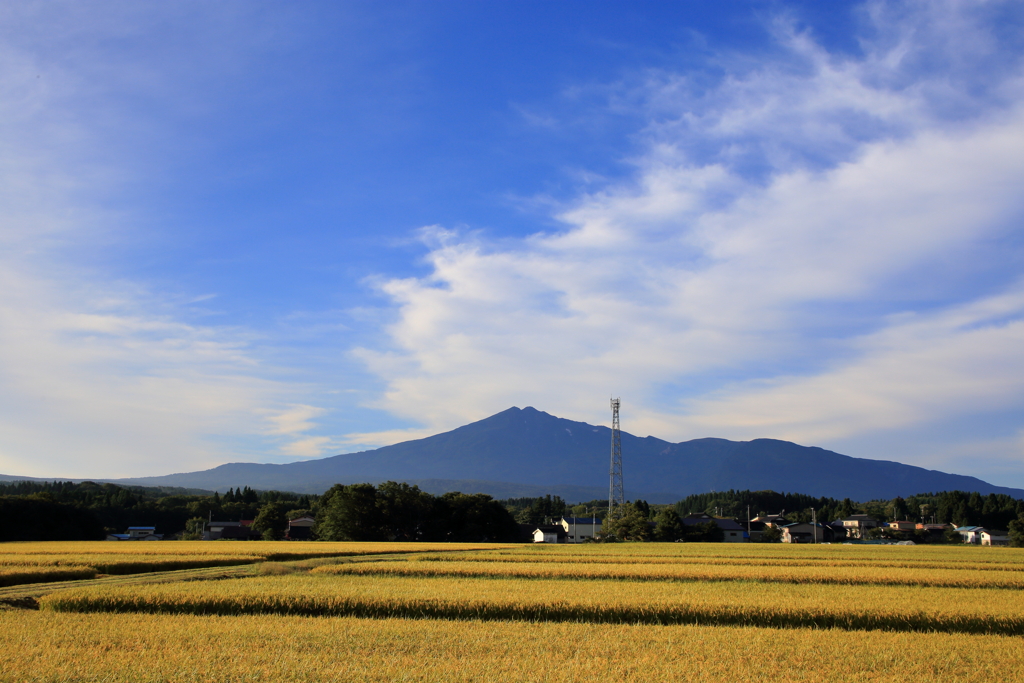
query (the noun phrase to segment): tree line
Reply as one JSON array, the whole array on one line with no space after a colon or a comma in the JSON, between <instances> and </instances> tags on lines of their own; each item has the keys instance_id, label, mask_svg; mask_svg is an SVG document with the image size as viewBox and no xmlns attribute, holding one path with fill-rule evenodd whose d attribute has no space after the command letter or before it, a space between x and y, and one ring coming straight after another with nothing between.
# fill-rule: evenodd
<instances>
[{"instance_id":1,"label":"tree line","mask_svg":"<svg viewBox=\"0 0 1024 683\"><path fill-rule=\"evenodd\" d=\"M256 491L247 487L235 489L223 496L215 492L168 487L123 486L107 483L58 481L50 482L19 481L0 484L0 541L27 540L100 540L110 533L122 533L130 526L155 526L166 538L187 530L190 520L206 521L210 519L229 520L254 519L265 505L271 502L281 503L286 515L297 516L308 511L316 497L275 491Z\"/></svg>"},{"instance_id":2,"label":"tree line","mask_svg":"<svg viewBox=\"0 0 1024 683\"><path fill-rule=\"evenodd\" d=\"M408 484L390 481L377 486L371 484L335 485L317 500L314 535L318 539L336 541L397 541L508 542L520 540L520 529L509 509L485 494L466 494L455 492L434 496Z\"/></svg>"},{"instance_id":3,"label":"tree line","mask_svg":"<svg viewBox=\"0 0 1024 683\"><path fill-rule=\"evenodd\" d=\"M205 523L210 519L221 521L254 520L252 528L268 540L283 538L290 520L305 515L315 516L314 538L325 540L352 541L391 540L456 541L520 541L520 529L510 511L486 494L447 493L436 497L410 485L389 482L376 486L370 484L336 485L322 495L303 495L277 491L257 491L246 486L231 489L224 493L154 487L128 487L90 482L22 482L0 483L0 541L55 540L99 540L111 533L122 533L130 526L153 526L167 538L179 535L185 539L200 539Z\"/></svg>"},{"instance_id":4,"label":"tree line","mask_svg":"<svg viewBox=\"0 0 1024 683\"><path fill-rule=\"evenodd\" d=\"M329 540L354 540L507 541L522 540L520 527L550 523L564 516L606 518L607 501L596 500L572 506L558 496L526 497L497 501L484 494L447 493L437 497L403 483L336 485L320 496L256 490L244 485L223 493L168 487L144 487L94 483L18 481L0 484L0 541L101 539L108 533L120 533L130 526L154 526L167 537L183 533L185 538L200 538L205 521L255 520L253 527L267 539L282 538L289 520L306 514L315 516L314 537ZM1024 501L1006 495L956 491L925 494L864 503L793 493L730 490L692 495L670 505L653 505L639 499L627 505L604 532L608 540L716 541L721 531L712 523L684 525L682 519L694 511L744 521L748 516L784 512L790 521L811 521L812 509L823 524L861 512L882 521L909 520L1006 530L1024 547Z\"/></svg>"},{"instance_id":5,"label":"tree line","mask_svg":"<svg viewBox=\"0 0 1024 683\"><path fill-rule=\"evenodd\" d=\"M817 498L797 493L779 493L772 491L728 491L690 495L675 504L676 511L683 516L692 512L701 512L739 519L747 519L747 509L754 516L785 511L787 520L802 522L811 522L812 508L818 521L826 524L856 514L867 514L881 522L906 521L941 524L953 524L958 527L973 525L992 529L1007 530L1011 522L1024 517L1024 501L1004 494L983 495L977 492L953 491L917 494L906 498L898 497L888 500L877 500L859 503L846 498L842 500L824 497Z\"/></svg>"}]
</instances>

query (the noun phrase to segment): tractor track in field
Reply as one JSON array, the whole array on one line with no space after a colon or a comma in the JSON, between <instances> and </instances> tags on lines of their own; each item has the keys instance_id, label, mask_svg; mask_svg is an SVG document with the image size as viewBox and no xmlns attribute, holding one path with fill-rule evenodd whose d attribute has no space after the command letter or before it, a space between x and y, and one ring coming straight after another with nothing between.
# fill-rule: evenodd
<instances>
[{"instance_id":1,"label":"tractor track in field","mask_svg":"<svg viewBox=\"0 0 1024 683\"><path fill-rule=\"evenodd\" d=\"M197 580L212 580L224 578L235 578L256 574L257 564L251 565L162 571L128 575L101 575L91 579L23 584L0 588L0 607L11 609L38 609L37 598L56 592L73 588L108 585L135 585Z\"/></svg>"}]
</instances>

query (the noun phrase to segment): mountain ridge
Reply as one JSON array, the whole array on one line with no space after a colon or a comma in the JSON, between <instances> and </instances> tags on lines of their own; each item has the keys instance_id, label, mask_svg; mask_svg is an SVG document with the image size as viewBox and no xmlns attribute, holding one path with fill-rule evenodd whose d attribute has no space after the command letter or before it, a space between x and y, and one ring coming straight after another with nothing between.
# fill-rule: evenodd
<instances>
[{"instance_id":1,"label":"mountain ridge","mask_svg":"<svg viewBox=\"0 0 1024 683\"><path fill-rule=\"evenodd\" d=\"M155 476L98 480L121 484L176 486L220 490L240 486L318 494L336 483L405 481L433 494L454 490L489 493L499 498L555 494L569 500L601 499L607 496L611 429L557 417L531 407L513 407L489 417L440 434L370 450L287 464L227 463L207 470ZM973 477L942 472L891 461L855 458L824 449L773 439L738 441L709 437L674 443L651 436L637 437L623 430L622 439L626 495L631 499L643 498L651 502L672 502L690 494L718 490L771 490L862 501L946 490L1002 493L1024 499L1024 490L993 485Z\"/></svg>"}]
</instances>

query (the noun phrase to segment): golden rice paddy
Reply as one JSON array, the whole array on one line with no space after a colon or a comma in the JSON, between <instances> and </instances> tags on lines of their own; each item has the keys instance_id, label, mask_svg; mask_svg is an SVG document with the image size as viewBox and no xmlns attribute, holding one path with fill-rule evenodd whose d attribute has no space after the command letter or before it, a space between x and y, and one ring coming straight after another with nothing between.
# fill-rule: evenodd
<instances>
[{"instance_id":1,"label":"golden rice paddy","mask_svg":"<svg viewBox=\"0 0 1024 683\"><path fill-rule=\"evenodd\" d=\"M0 547L0 572L97 566L99 555L126 561L119 553L151 561L152 572L172 561L235 560L266 564L267 572L246 571L245 577L121 585L85 580L68 584L34 584L40 610L0 610L0 645L5 652L0 681L314 681L327 680L586 681L603 678L627 681L902 681L925 677L941 681L1024 681L1024 552L1002 548L640 544L534 547L428 544L172 543L159 542L86 547L79 544L12 544Z\"/></svg>"}]
</instances>

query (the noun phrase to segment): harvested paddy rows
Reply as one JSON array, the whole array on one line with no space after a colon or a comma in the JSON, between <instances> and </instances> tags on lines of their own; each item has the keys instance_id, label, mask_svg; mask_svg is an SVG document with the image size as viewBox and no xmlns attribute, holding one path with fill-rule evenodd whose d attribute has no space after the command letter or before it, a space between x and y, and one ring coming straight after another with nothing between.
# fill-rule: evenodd
<instances>
[{"instance_id":1,"label":"harvested paddy rows","mask_svg":"<svg viewBox=\"0 0 1024 683\"><path fill-rule=\"evenodd\" d=\"M501 578L399 577L332 575L322 573L221 580L212 586L209 582L139 586L130 592L107 588L83 588L55 593L41 599L41 609L62 612L134 612L164 614L265 614L417 618L622 623L735 625L1008 634L1024 635L1024 592L912 586L829 586L817 584L772 584L752 581L675 583L596 580L584 581Z\"/></svg>"}]
</instances>

